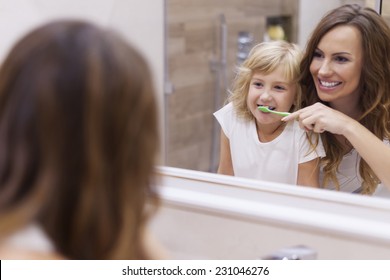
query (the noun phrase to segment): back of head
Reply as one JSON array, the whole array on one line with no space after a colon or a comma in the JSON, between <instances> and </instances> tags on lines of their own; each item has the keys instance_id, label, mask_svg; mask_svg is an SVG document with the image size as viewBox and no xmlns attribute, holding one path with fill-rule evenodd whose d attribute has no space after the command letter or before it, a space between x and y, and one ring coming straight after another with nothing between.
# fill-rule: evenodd
<instances>
[{"instance_id":1,"label":"back of head","mask_svg":"<svg viewBox=\"0 0 390 280\"><path fill-rule=\"evenodd\" d=\"M296 103L297 105L299 103L301 93L297 81L299 74L299 67L302 57L302 53L299 47L295 44L282 40L275 41L263 42L258 44L252 48L247 58L238 68L229 99L233 103L238 115L247 119L253 119L253 116L247 107L246 102L251 80L255 73L261 73L267 75L275 71L279 67L283 67L285 78L289 82L297 84Z\"/></svg>"},{"instance_id":2,"label":"back of head","mask_svg":"<svg viewBox=\"0 0 390 280\"><path fill-rule=\"evenodd\" d=\"M82 21L69 21L65 20L48 23L32 31L20 40L10 52L0 71L0 163L0 229L11 231L34 220L40 223L53 241L58 250L67 257L77 259L142 258L137 242L140 236L139 230L144 223L144 205L147 195L153 192L150 182L158 145L157 116L153 84L147 64L142 56L116 33Z\"/></svg>"}]
</instances>

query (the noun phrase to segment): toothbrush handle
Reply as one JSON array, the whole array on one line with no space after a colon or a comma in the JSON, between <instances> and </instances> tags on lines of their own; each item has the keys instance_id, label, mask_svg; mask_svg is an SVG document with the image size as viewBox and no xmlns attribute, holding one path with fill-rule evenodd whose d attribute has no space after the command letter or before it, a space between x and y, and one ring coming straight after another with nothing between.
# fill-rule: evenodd
<instances>
[{"instance_id":1,"label":"toothbrush handle","mask_svg":"<svg viewBox=\"0 0 390 280\"><path fill-rule=\"evenodd\" d=\"M285 116L283 117L290 115L290 113L286 112L282 112L270 111L273 113L281 116Z\"/></svg>"}]
</instances>

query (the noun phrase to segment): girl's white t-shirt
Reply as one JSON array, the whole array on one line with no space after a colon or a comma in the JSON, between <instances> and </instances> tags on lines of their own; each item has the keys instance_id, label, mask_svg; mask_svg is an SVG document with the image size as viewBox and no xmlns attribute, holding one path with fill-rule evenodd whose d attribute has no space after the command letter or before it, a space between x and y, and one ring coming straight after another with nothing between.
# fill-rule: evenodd
<instances>
[{"instance_id":1,"label":"girl's white t-shirt","mask_svg":"<svg viewBox=\"0 0 390 280\"><path fill-rule=\"evenodd\" d=\"M280 135L272 141L264 143L259 141L255 121L248 121L237 116L231 102L213 114L220 124L223 131L229 140L234 176L297 185L298 165L316 158L325 156L324 149L321 140L315 150L312 149L306 135L305 131L300 128L298 122L292 121L287 123L286 127Z\"/></svg>"}]
</instances>

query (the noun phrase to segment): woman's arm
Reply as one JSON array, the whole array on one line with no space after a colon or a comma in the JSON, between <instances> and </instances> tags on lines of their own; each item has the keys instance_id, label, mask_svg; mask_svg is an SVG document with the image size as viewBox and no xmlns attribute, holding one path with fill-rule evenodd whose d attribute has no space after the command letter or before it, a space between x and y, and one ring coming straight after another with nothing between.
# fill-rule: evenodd
<instances>
[{"instance_id":1,"label":"woman's arm","mask_svg":"<svg viewBox=\"0 0 390 280\"><path fill-rule=\"evenodd\" d=\"M303 186L307 186L319 188L320 184L319 183L319 165L320 161L319 157L304 163L299 164L298 168L298 172L297 185Z\"/></svg>"},{"instance_id":2,"label":"woman's arm","mask_svg":"<svg viewBox=\"0 0 390 280\"><path fill-rule=\"evenodd\" d=\"M343 136L347 139L360 155L369 165L384 185L390 188L390 174L389 170L390 166L390 147L383 143L383 139L379 139L361 124L355 120L340 112L320 103L315 104L297 111L282 119L283 121L287 121L297 119L300 123L301 128L304 128L319 133L326 131Z\"/></svg>"},{"instance_id":3,"label":"woman's arm","mask_svg":"<svg viewBox=\"0 0 390 280\"><path fill-rule=\"evenodd\" d=\"M384 185L390 188L390 148L383 141L379 139L361 124L354 120L345 128L345 129L343 134L354 147L360 155L368 164Z\"/></svg>"},{"instance_id":4,"label":"woman's arm","mask_svg":"<svg viewBox=\"0 0 390 280\"><path fill-rule=\"evenodd\" d=\"M230 175L234 176L234 174L231 156L230 148L230 144L229 140L223 131L224 130L221 130L220 143L221 143L220 148L220 160L219 164L218 171L219 174Z\"/></svg>"}]
</instances>

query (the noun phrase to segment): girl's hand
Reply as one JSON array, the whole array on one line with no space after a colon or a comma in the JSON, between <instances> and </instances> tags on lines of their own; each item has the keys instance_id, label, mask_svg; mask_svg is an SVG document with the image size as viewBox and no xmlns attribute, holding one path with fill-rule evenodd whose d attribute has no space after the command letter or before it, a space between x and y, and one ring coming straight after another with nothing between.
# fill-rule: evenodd
<instances>
[{"instance_id":1,"label":"girl's hand","mask_svg":"<svg viewBox=\"0 0 390 280\"><path fill-rule=\"evenodd\" d=\"M327 131L336 134L343 135L345 130L354 120L342 113L327 106L319 102L292 113L289 116L282 118L282 121L289 121L295 119L300 122L298 123L302 129L311 130L317 133L321 133Z\"/></svg>"}]
</instances>

